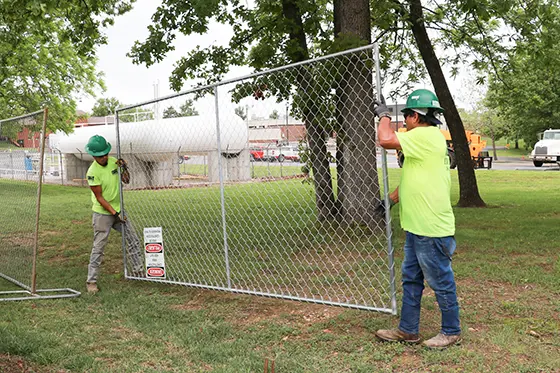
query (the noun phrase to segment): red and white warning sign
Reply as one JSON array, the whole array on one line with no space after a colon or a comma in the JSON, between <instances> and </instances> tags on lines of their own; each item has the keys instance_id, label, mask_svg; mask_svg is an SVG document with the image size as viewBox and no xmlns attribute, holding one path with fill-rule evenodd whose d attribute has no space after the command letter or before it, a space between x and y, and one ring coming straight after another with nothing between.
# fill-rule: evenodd
<instances>
[{"instance_id":1,"label":"red and white warning sign","mask_svg":"<svg viewBox=\"0 0 560 373\"><path fill-rule=\"evenodd\" d=\"M145 254L146 274L147 278L161 278L165 280L166 276L164 254L163 236L161 227L152 227L148 228L144 228L144 238Z\"/></svg>"}]
</instances>

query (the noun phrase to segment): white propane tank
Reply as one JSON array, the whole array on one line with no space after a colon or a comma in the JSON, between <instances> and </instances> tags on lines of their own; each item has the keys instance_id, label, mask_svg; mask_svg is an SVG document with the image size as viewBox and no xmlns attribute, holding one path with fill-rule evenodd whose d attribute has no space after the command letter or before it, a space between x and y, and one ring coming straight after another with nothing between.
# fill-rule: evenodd
<instances>
[{"instance_id":1,"label":"white propane tank","mask_svg":"<svg viewBox=\"0 0 560 373\"><path fill-rule=\"evenodd\" d=\"M216 120L215 114L161 119L138 122L120 122L119 129L120 134L121 152L127 154L133 154L139 159L147 161L163 161L179 153L217 151ZM49 136L50 147L66 154L73 154L85 161L94 159L86 152L85 147L90 137L97 135L103 136L112 146L111 154L116 155L116 125L99 125L76 128L73 133L67 134L59 131ZM248 131L245 121L237 115L225 115L220 122L220 131L221 153L238 153L247 147Z\"/></svg>"}]
</instances>

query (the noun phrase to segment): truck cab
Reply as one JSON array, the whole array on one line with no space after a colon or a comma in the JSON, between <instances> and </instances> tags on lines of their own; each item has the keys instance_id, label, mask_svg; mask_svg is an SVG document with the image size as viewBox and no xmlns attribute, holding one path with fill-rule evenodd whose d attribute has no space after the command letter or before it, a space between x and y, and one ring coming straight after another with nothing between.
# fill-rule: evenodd
<instances>
[{"instance_id":1,"label":"truck cab","mask_svg":"<svg viewBox=\"0 0 560 373\"><path fill-rule=\"evenodd\" d=\"M542 139L537 142L534 147L531 153L531 157L533 161L534 167L541 167L545 163L558 163L560 166L560 129L550 129L545 131L542 135Z\"/></svg>"}]
</instances>

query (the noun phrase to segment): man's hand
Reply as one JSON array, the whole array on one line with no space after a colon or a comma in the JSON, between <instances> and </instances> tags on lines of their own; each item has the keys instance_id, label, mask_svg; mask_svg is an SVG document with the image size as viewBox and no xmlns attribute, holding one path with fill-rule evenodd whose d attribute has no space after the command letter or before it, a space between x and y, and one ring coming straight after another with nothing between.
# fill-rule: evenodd
<instances>
[{"instance_id":1,"label":"man's hand","mask_svg":"<svg viewBox=\"0 0 560 373\"><path fill-rule=\"evenodd\" d=\"M126 161L124 159L120 158L119 158L116 163L116 164L124 170L128 170L128 165Z\"/></svg>"},{"instance_id":2,"label":"man's hand","mask_svg":"<svg viewBox=\"0 0 560 373\"><path fill-rule=\"evenodd\" d=\"M115 212L113 215L117 221L121 223L125 223L126 221L126 216L122 215L118 212Z\"/></svg>"},{"instance_id":3,"label":"man's hand","mask_svg":"<svg viewBox=\"0 0 560 373\"><path fill-rule=\"evenodd\" d=\"M127 162L124 159L120 158L116 161L117 166L121 168L121 179L125 184L129 184L130 180L130 175Z\"/></svg>"},{"instance_id":4,"label":"man's hand","mask_svg":"<svg viewBox=\"0 0 560 373\"><path fill-rule=\"evenodd\" d=\"M374 103L374 107L373 111L375 115L379 118L385 117L389 117L390 119L390 112L388 108L385 104L383 98L382 101L376 100Z\"/></svg>"},{"instance_id":5,"label":"man's hand","mask_svg":"<svg viewBox=\"0 0 560 373\"><path fill-rule=\"evenodd\" d=\"M386 211L385 207L385 203L384 200L380 200L376 207L375 208L375 213L378 215L384 216ZM393 199L389 199L390 203L390 209L397 203L392 200Z\"/></svg>"}]
</instances>

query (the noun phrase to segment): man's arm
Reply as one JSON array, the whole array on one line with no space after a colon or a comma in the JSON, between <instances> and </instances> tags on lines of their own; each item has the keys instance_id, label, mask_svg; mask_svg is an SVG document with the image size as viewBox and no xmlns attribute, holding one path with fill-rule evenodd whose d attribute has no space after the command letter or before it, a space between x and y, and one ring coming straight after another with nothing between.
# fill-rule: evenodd
<instances>
[{"instance_id":1,"label":"man's arm","mask_svg":"<svg viewBox=\"0 0 560 373\"><path fill-rule=\"evenodd\" d=\"M400 143L396 134L390 126L390 117L381 117L378 127L378 137L379 143L383 148L388 149L401 149Z\"/></svg>"},{"instance_id":2,"label":"man's arm","mask_svg":"<svg viewBox=\"0 0 560 373\"><path fill-rule=\"evenodd\" d=\"M393 192L389 194L389 198L396 204L397 203L399 203L399 196L398 192L399 188L398 186Z\"/></svg>"},{"instance_id":3,"label":"man's arm","mask_svg":"<svg viewBox=\"0 0 560 373\"><path fill-rule=\"evenodd\" d=\"M95 186L90 186L90 188L94 194L97 200L103 208L113 215L117 214L116 213L116 212L110 204L106 201L102 195L102 189L101 185L97 185Z\"/></svg>"},{"instance_id":4,"label":"man's arm","mask_svg":"<svg viewBox=\"0 0 560 373\"><path fill-rule=\"evenodd\" d=\"M391 129L390 124L391 118L389 110L385 104L383 97L382 96L381 101L377 100L374 104L375 105L373 111L376 116L380 118L378 127L377 131L379 144L386 149L400 149L400 143L394 131Z\"/></svg>"}]
</instances>

